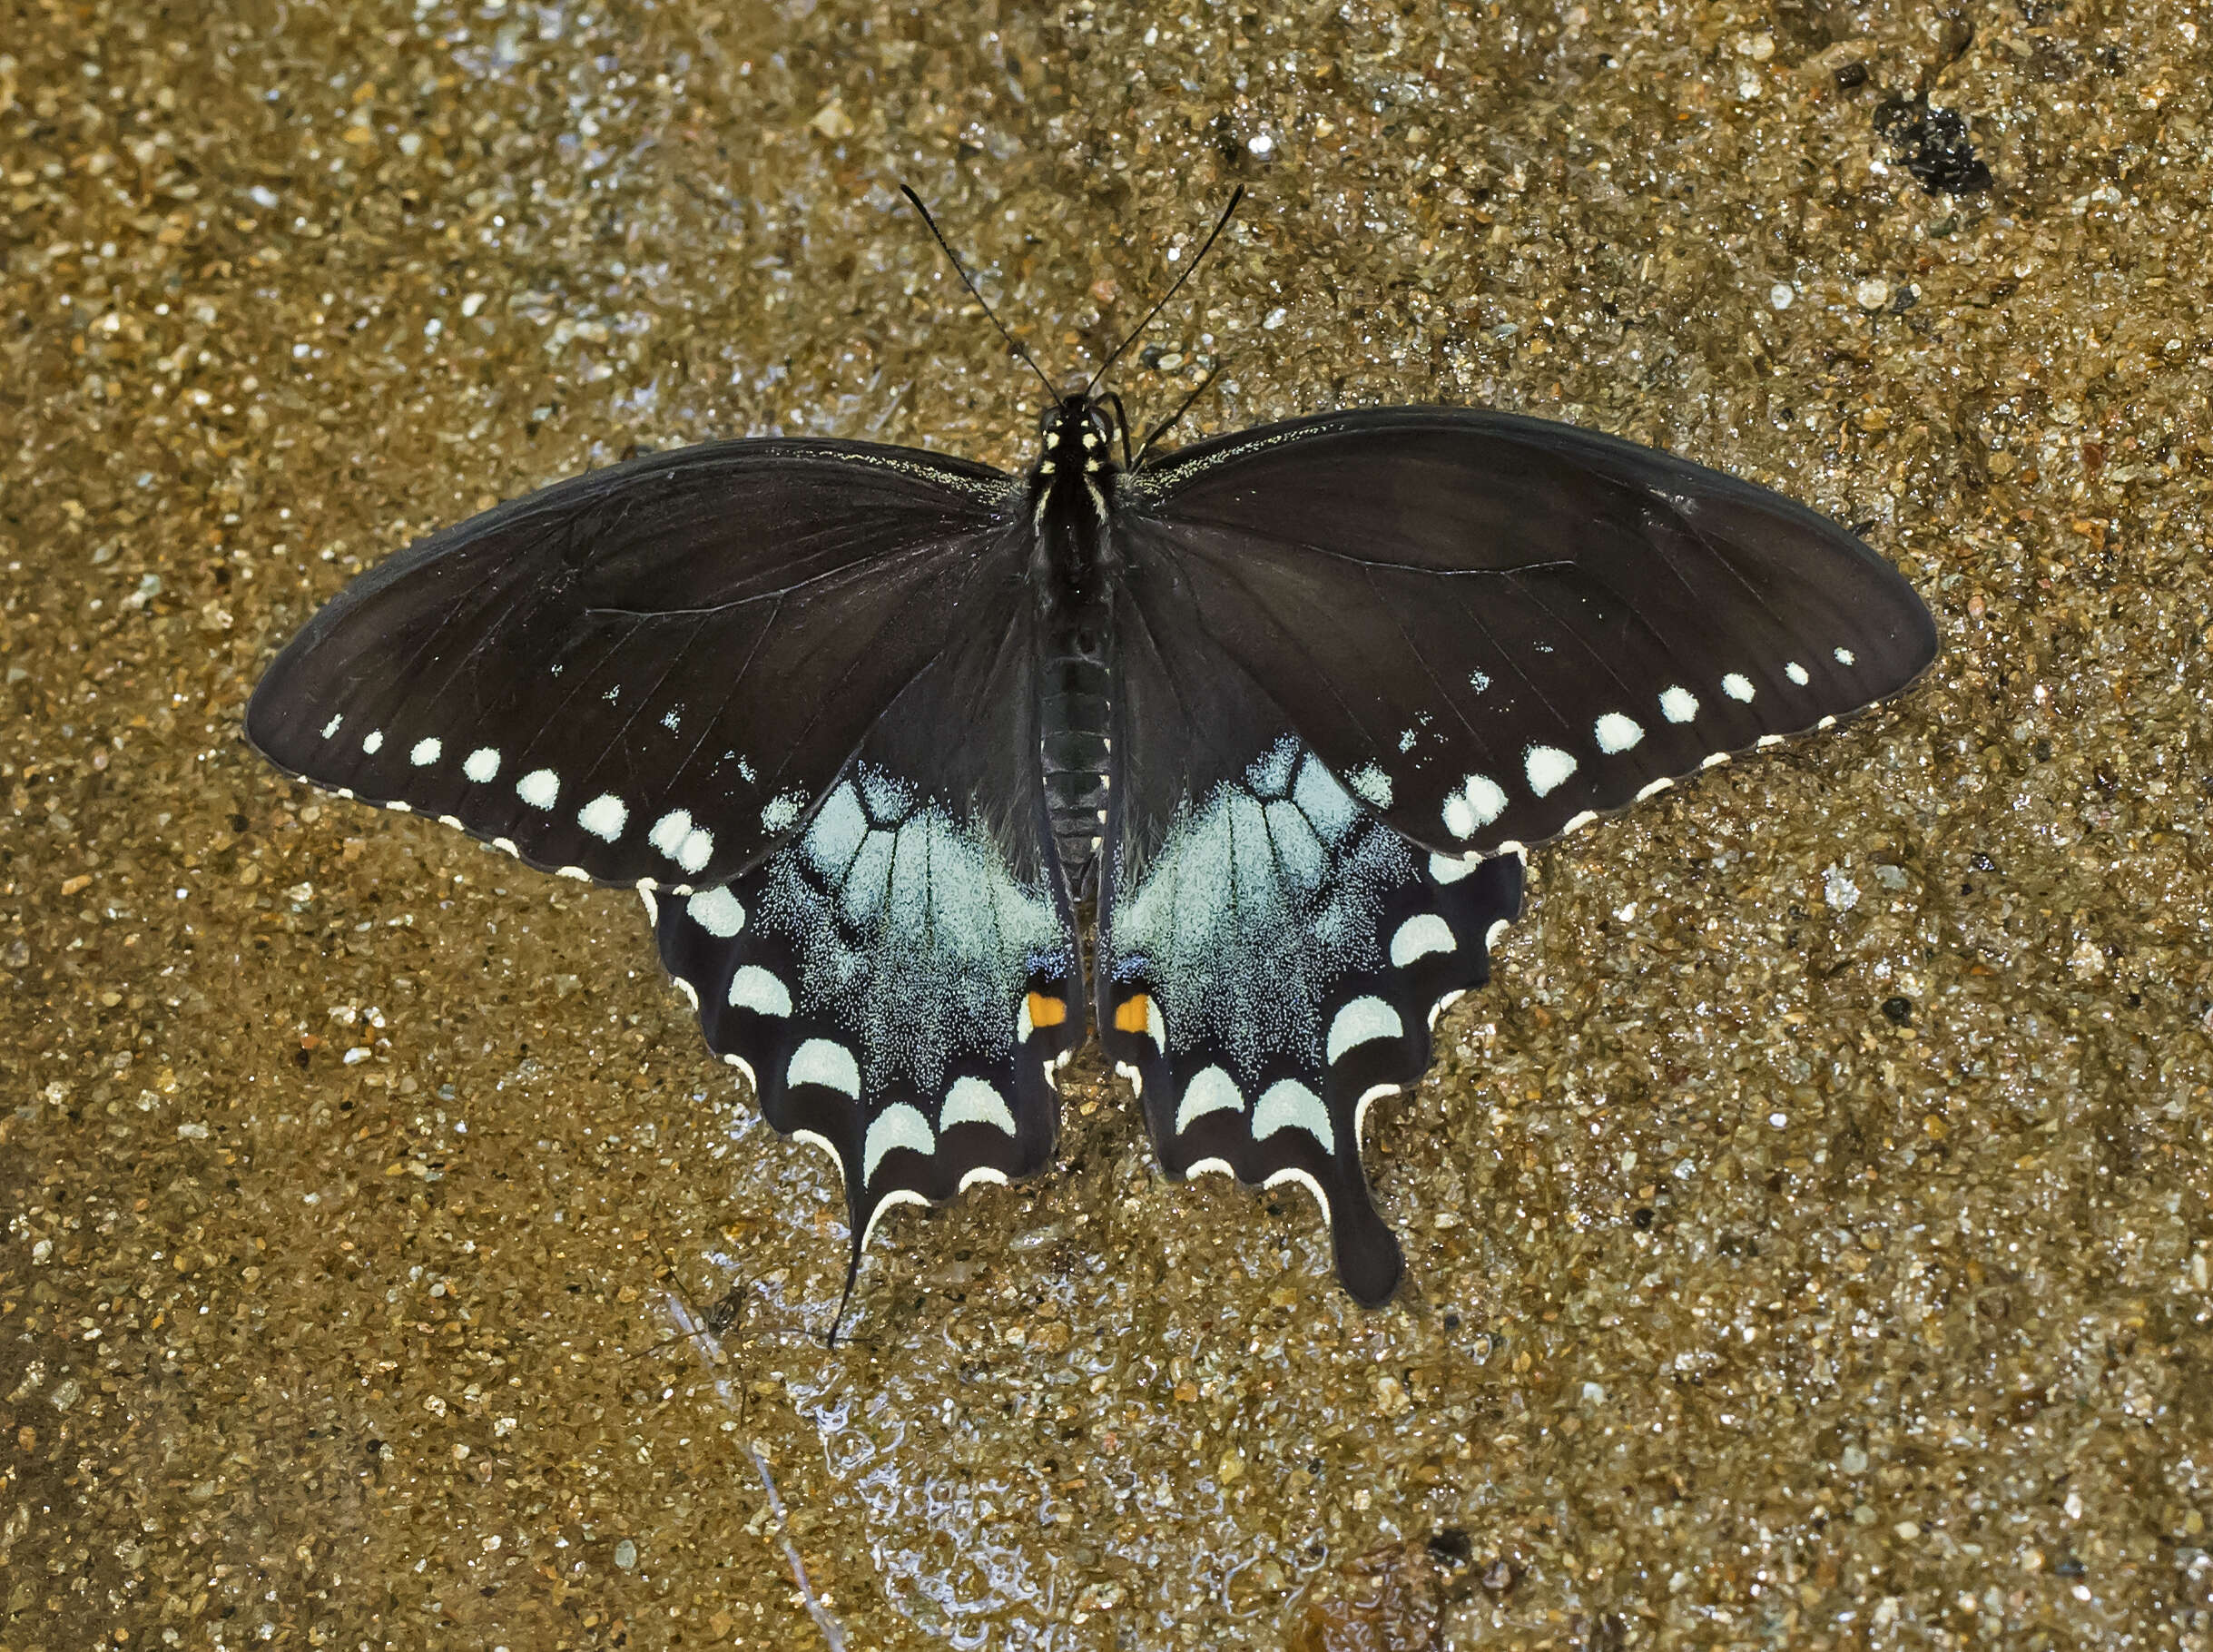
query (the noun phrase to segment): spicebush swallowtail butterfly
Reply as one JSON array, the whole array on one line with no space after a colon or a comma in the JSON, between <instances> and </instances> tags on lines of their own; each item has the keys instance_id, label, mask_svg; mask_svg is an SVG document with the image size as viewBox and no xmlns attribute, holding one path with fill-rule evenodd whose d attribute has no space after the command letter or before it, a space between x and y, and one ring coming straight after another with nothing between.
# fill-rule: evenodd
<instances>
[{"instance_id":1,"label":"spicebush swallowtail butterfly","mask_svg":"<svg viewBox=\"0 0 2213 1652\"><path fill-rule=\"evenodd\" d=\"M1932 616L1903 578L1848 532L1770 490L1595 432L1482 409L1411 406L1323 414L1133 457L1116 398L1054 391L1027 477L926 451L818 438L733 439L653 456L566 481L434 535L361 576L327 605L270 666L246 713L250 741L280 768L348 796L437 817L541 870L644 891L662 957L717 1053L746 1076L770 1124L835 1155L851 1212L849 1289L870 1231L886 1209L1041 1171L1058 1136L1057 1075L1092 1025L1137 1095L1164 1170L1305 1186L1329 1219L1340 1278L1362 1303L1390 1297L1403 1266L1361 1165L1367 1110L1427 1069L1438 1011L1488 978L1488 951L1521 900L1522 853L1743 752L1829 724L1912 683L1935 654ZM1096 908L1088 960L1079 948L1078 903Z\"/></svg>"}]
</instances>

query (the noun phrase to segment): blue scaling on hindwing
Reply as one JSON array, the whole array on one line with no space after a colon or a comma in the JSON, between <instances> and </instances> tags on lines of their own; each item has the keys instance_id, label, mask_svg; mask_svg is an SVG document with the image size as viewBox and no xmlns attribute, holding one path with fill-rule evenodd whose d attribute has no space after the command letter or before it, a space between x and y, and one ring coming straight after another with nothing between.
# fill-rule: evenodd
<instances>
[{"instance_id":1,"label":"blue scaling on hindwing","mask_svg":"<svg viewBox=\"0 0 2213 1652\"><path fill-rule=\"evenodd\" d=\"M1081 1016L1069 1013L1080 978L1065 910L1050 884L1019 879L998 842L915 784L860 759L821 800L798 841L729 886L659 902L655 919L664 962L697 1008L709 1045L750 1077L771 1125L823 1146L839 1160L852 1212L855 1256L880 1212L897 1203L942 1200L978 1180L1004 1181L1032 1174L1048 1159L1057 1126L1053 1072L1082 1033Z\"/></svg>"},{"instance_id":2,"label":"blue scaling on hindwing","mask_svg":"<svg viewBox=\"0 0 2213 1652\"><path fill-rule=\"evenodd\" d=\"M1227 1053L1236 1070L1257 1075L1273 1057L1312 1063L1321 1055L1320 1016L1333 982L1350 971L1374 969L1383 959L1375 919L1388 894L1415 875L1416 858L1402 839L1378 825L1325 768L1287 736L1249 766L1240 782L1222 784L1196 808L1185 809L1133 887L1118 878L1108 932L1115 979L1149 979L1176 1047L1191 1047L1203 1041Z\"/></svg>"},{"instance_id":3,"label":"blue scaling on hindwing","mask_svg":"<svg viewBox=\"0 0 2213 1652\"><path fill-rule=\"evenodd\" d=\"M1396 1243L1374 1209L1360 1162L1361 1135L1368 1105L1417 1077L1429 1065L1432 1018L1454 996L1486 980L1492 931L1518 912L1522 863L1514 856L1480 861L1432 855L1401 837L1295 739L1284 735L1202 799L1186 801L1144 865L1114 865L1102 933L1097 1012L1106 1052L1138 1087L1162 1164L1175 1176L1220 1170L1253 1185L1298 1181L1316 1195L1332 1224L1341 1275L1355 1295L1371 1303L1389 1296L1402 1269Z\"/></svg>"},{"instance_id":4,"label":"blue scaling on hindwing","mask_svg":"<svg viewBox=\"0 0 2213 1652\"><path fill-rule=\"evenodd\" d=\"M827 796L800 843L767 862L756 893L756 924L792 954L795 999L831 1019L851 1037L865 1085L874 1092L900 1086L935 1092L963 1057L995 1062L1008 1058L1028 980L1041 971L1057 979L1072 976L1074 965L1059 910L1048 891L1018 883L994 846L979 832L864 761Z\"/></svg>"}]
</instances>

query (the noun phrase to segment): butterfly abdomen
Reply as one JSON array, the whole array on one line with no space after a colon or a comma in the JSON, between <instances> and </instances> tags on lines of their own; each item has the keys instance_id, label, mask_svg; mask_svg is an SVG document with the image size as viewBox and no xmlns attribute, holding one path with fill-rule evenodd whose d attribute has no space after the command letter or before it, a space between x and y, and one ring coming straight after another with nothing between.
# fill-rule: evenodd
<instances>
[{"instance_id":1,"label":"butterfly abdomen","mask_svg":"<svg viewBox=\"0 0 2213 1652\"><path fill-rule=\"evenodd\" d=\"M1078 610L1058 636L1048 635L1039 667L1039 759L1057 852L1072 895L1082 900L1093 893L1094 870L1107 815L1113 674L1110 636L1105 615Z\"/></svg>"}]
</instances>

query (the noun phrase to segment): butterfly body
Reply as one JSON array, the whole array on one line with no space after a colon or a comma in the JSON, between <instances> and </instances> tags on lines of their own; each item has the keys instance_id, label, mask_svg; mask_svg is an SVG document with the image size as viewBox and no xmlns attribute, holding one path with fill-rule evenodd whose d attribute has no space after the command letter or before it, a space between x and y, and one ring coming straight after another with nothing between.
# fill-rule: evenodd
<instances>
[{"instance_id":1,"label":"butterfly body","mask_svg":"<svg viewBox=\"0 0 2213 1652\"><path fill-rule=\"evenodd\" d=\"M1109 406L1077 394L1047 409L1027 477L928 452L816 440L716 443L573 479L436 536L362 577L329 605L271 664L247 713L248 736L280 767L350 795L438 816L538 867L645 891L664 965L775 1128L826 1148L844 1178L856 1258L886 1209L1040 1171L1058 1138L1058 1074L1091 1026L1138 1099L1163 1168L1310 1190L1330 1220L1340 1277L1362 1302L1388 1297L1403 1266L1361 1165L1371 1106L1428 1069L1436 1016L1488 976L1490 947L1520 906L1524 851L1740 752L1827 724L1912 683L1936 651L1928 610L1893 568L1831 522L1763 488L1596 433L1475 409L1406 407L1327 414L1224 437L1120 468ZM1097 909L1087 961L1077 903Z\"/></svg>"},{"instance_id":2,"label":"butterfly body","mask_svg":"<svg viewBox=\"0 0 2213 1652\"><path fill-rule=\"evenodd\" d=\"M1111 786L1111 713L1117 665L1114 624L1115 586L1123 570L1110 536L1119 471L1111 456L1116 427L1104 408L1078 393L1047 410L1028 488L1036 538L1029 570L1038 629L1039 752L1058 862L1071 894L1081 900L1095 894L1097 855L1103 844Z\"/></svg>"}]
</instances>

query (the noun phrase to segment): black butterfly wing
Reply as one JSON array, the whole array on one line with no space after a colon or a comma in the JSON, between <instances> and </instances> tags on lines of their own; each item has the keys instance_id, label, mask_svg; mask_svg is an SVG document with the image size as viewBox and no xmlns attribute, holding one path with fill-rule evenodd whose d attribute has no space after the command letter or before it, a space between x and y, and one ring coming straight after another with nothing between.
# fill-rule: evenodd
<instances>
[{"instance_id":1,"label":"black butterfly wing","mask_svg":"<svg viewBox=\"0 0 2213 1652\"><path fill-rule=\"evenodd\" d=\"M1023 556L1018 489L990 467L910 450L827 442L749 440L684 448L567 481L435 535L363 575L324 607L270 665L248 707L248 738L278 766L347 794L442 818L538 866L607 882L711 887L726 881L792 836L879 717L941 651L979 562Z\"/></svg>"},{"instance_id":2,"label":"black butterfly wing","mask_svg":"<svg viewBox=\"0 0 2213 1652\"><path fill-rule=\"evenodd\" d=\"M1118 1069L1136 1085L1157 1154L1170 1175L1224 1171L1250 1185L1299 1181L1315 1195L1331 1226L1340 1276L1357 1299L1374 1304L1390 1296L1402 1271L1398 1245L1374 1207L1360 1157L1369 1104L1418 1077L1431 1061L1431 1028L1440 1008L1487 978L1490 940L1520 907L1521 860L1431 855L1392 830L1298 738L1284 710L1209 634L1178 566L1157 557L1133 567L1116 607L1122 662L1095 988L1103 1045Z\"/></svg>"},{"instance_id":3,"label":"black butterfly wing","mask_svg":"<svg viewBox=\"0 0 2213 1652\"><path fill-rule=\"evenodd\" d=\"M826 1147L841 1165L851 1213L853 1267L879 1215L898 1202L941 1202L975 1181L1020 1179L1047 1164L1057 1136L1057 1070L1084 1037L1081 979L1067 892L1051 841L1038 753L1032 603L1018 565L993 565L962 593L960 637L915 679L875 725L796 841L728 885L658 901L657 929L662 959L695 1005L710 1047L750 1077L770 1124Z\"/></svg>"},{"instance_id":4,"label":"black butterfly wing","mask_svg":"<svg viewBox=\"0 0 2213 1652\"><path fill-rule=\"evenodd\" d=\"M1825 723L1910 683L1935 652L1928 612L1901 576L1833 524L1765 490L1603 436L1490 413L1411 408L1324 417L1200 444L1124 481L1115 530L1128 569L1117 614L1124 681L1096 1007L1109 1055L1139 1084L1154 1139L1171 1174L1225 1168L1244 1182L1305 1181L1331 1215L1341 1277L1363 1302L1387 1297L1401 1273L1398 1249L1371 1203L1358 1155L1366 1104L1426 1069L1436 1008L1487 977L1490 939L1520 906L1521 846L1569 830L1731 753Z\"/></svg>"},{"instance_id":5,"label":"black butterfly wing","mask_svg":"<svg viewBox=\"0 0 2213 1652\"><path fill-rule=\"evenodd\" d=\"M1433 848L1489 853L1551 838L1738 752L1826 723L1903 689L1933 659L1937 638L1927 609L1898 572L1832 522L1774 493L1652 450L1573 428L1475 410L1412 408L1324 416L1195 444L1126 480L1120 529L1136 577L1173 565L1206 633L1276 703L1302 738L1395 829Z\"/></svg>"}]
</instances>

